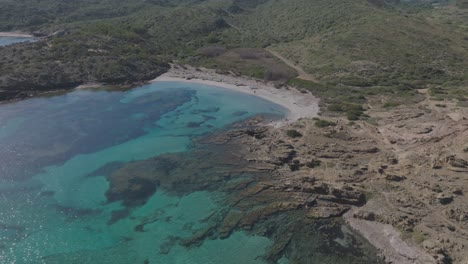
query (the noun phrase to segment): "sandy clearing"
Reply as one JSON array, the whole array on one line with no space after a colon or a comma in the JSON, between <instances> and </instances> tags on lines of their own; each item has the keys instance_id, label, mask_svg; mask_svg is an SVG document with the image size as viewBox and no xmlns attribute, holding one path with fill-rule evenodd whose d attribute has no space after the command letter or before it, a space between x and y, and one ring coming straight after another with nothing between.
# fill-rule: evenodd
<instances>
[{"instance_id":1,"label":"sandy clearing","mask_svg":"<svg viewBox=\"0 0 468 264\"><path fill-rule=\"evenodd\" d=\"M26 38L30 38L34 37L33 35L25 33L19 32L0 32L0 37L15 37Z\"/></svg>"}]
</instances>

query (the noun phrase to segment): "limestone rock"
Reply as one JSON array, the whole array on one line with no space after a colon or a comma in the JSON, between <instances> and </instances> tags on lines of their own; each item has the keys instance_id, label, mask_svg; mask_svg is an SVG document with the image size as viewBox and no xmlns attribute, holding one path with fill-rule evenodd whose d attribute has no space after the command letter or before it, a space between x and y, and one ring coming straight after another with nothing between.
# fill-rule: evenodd
<instances>
[{"instance_id":1,"label":"limestone rock","mask_svg":"<svg viewBox=\"0 0 468 264\"><path fill-rule=\"evenodd\" d=\"M355 218L356 218L369 221L375 221L376 217L374 213L373 212L363 211L358 211L353 214L354 219Z\"/></svg>"},{"instance_id":2,"label":"limestone rock","mask_svg":"<svg viewBox=\"0 0 468 264\"><path fill-rule=\"evenodd\" d=\"M462 169L468 168L468 161L465 160L460 158L456 158L455 156L450 156L446 158L446 162L450 165L457 168L464 168Z\"/></svg>"}]
</instances>

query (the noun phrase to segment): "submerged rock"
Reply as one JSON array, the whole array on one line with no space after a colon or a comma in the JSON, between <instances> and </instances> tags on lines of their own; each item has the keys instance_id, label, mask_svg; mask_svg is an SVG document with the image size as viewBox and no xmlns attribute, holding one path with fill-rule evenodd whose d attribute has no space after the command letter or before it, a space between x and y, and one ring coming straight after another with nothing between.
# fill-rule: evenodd
<instances>
[{"instance_id":1,"label":"submerged rock","mask_svg":"<svg viewBox=\"0 0 468 264\"><path fill-rule=\"evenodd\" d=\"M233 231L238 225L243 216L243 213L237 211L233 211L231 210L224 218L224 219L218 231L221 239L227 238Z\"/></svg>"}]
</instances>

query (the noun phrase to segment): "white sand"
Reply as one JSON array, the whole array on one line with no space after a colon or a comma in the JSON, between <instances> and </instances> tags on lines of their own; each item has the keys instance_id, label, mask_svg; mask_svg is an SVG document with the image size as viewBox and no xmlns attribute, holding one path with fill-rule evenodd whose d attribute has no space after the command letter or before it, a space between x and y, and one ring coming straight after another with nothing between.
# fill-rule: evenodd
<instances>
[{"instance_id":1,"label":"white sand","mask_svg":"<svg viewBox=\"0 0 468 264\"><path fill-rule=\"evenodd\" d=\"M105 86L105 84L97 83L88 83L80 85L74 89L78 89L76 90L84 89L90 89L97 88Z\"/></svg>"},{"instance_id":2,"label":"white sand","mask_svg":"<svg viewBox=\"0 0 468 264\"><path fill-rule=\"evenodd\" d=\"M195 83L210 85L232 90L256 96L270 101L287 109L288 113L286 120L280 122L276 122L272 125L281 126L299 119L318 116L319 108L318 104L319 100L310 93L302 93L296 89L289 87L276 88L270 83L266 83L251 79L229 75L219 74L212 70L204 69L199 70L189 67L179 68L181 67L173 67L170 71L160 76L151 82L169 81L173 81Z\"/></svg>"},{"instance_id":3,"label":"white sand","mask_svg":"<svg viewBox=\"0 0 468 264\"><path fill-rule=\"evenodd\" d=\"M20 37L29 38L34 37L33 35L19 32L0 32L0 37Z\"/></svg>"}]
</instances>

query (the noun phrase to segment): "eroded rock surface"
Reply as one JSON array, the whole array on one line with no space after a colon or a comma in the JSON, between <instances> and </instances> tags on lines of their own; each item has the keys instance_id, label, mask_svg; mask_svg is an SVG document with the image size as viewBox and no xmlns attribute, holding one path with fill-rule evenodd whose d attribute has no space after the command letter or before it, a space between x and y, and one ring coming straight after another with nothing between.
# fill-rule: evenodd
<instances>
[{"instance_id":1,"label":"eroded rock surface","mask_svg":"<svg viewBox=\"0 0 468 264\"><path fill-rule=\"evenodd\" d=\"M304 119L279 129L263 126L261 117L233 126L230 130L198 139L192 153L163 155L149 160L132 163L108 175L111 186L108 193L108 199L119 199L118 193L139 190L137 179L152 184L156 189L161 188L180 194L200 189L219 189L228 194L225 212L220 212L209 220L214 222L211 230L201 230L202 234L181 241L198 241L211 238L226 238L236 229L271 237L275 241L266 258L275 261L284 253L293 259L292 263L309 263L303 261L321 261L320 257L306 254L311 249L303 249L301 243L314 236L305 227L316 226L324 241L306 241L330 249L345 242L327 244L326 232L333 233L341 216L347 213L362 224L354 225L355 229L366 236L370 234L380 242L375 244L386 257L386 261L396 263L464 263L468 258L468 201L465 195L468 184L467 169L468 154L465 141L468 137L468 118L450 118L455 113L468 116L465 111L450 107L436 110L430 101L380 112L375 109L370 113L377 121L374 125L361 121L352 124L335 117L336 126L317 128L314 120ZM364 260L357 258L349 258L347 263L377 263L379 260ZM297 130L303 136L291 137L287 135L288 130ZM338 259L331 263L340 263Z\"/></svg>"}]
</instances>

